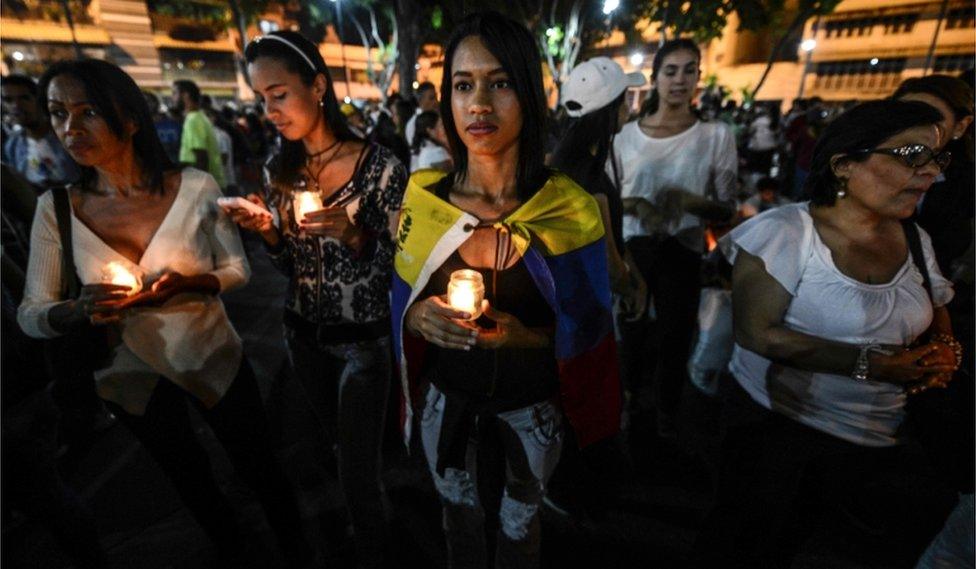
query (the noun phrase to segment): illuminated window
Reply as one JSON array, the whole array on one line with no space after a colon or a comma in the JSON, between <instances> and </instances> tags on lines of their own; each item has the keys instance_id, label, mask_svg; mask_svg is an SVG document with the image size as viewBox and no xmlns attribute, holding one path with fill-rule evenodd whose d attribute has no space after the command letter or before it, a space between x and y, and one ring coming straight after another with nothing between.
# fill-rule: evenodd
<instances>
[{"instance_id":1,"label":"illuminated window","mask_svg":"<svg viewBox=\"0 0 976 569\"><path fill-rule=\"evenodd\" d=\"M976 23L976 8L971 7L967 8L961 8L950 10L947 15L946 24L946 29L960 29L973 28Z\"/></svg>"}]
</instances>

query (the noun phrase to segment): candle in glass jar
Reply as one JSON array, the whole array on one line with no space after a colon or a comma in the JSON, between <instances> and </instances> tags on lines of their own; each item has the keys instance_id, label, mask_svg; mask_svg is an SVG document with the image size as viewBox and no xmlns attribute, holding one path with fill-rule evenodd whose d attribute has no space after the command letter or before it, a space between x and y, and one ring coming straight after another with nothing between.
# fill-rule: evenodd
<instances>
[{"instance_id":1,"label":"candle in glass jar","mask_svg":"<svg viewBox=\"0 0 976 569\"><path fill-rule=\"evenodd\" d=\"M110 262L103 271L103 277L102 279L104 283L129 287L130 291L126 294L132 295L140 291L142 287L141 279L135 274L129 271L123 264L116 262Z\"/></svg>"},{"instance_id":2,"label":"candle in glass jar","mask_svg":"<svg viewBox=\"0 0 976 569\"><path fill-rule=\"evenodd\" d=\"M323 209L323 204L320 196L318 192L310 191L299 191L294 194L293 206L294 214L296 223L300 224L304 216L308 213Z\"/></svg>"},{"instance_id":3,"label":"candle in glass jar","mask_svg":"<svg viewBox=\"0 0 976 569\"><path fill-rule=\"evenodd\" d=\"M448 301L451 307L457 310L469 313L472 320L478 318L482 311L482 301L484 297L484 286L482 276L478 271L464 269L452 272L448 287Z\"/></svg>"}]
</instances>

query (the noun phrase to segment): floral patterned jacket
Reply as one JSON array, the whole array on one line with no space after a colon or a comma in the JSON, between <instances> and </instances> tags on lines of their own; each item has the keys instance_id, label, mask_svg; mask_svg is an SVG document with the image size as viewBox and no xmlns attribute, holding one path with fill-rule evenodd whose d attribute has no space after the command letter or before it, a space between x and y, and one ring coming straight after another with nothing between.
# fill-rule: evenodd
<instances>
[{"instance_id":1,"label":"floral patterned jacket","mask_svg":"<svg viewBox=\"0 0 976 569\"><path fill-rule=\"evenodd\" d=\"M358 187L359 197L348 204L346 209L354 223L368 234L368 243L358 252L335 239L308 235L299 231L293 215L292 192L273 180L275 156L265 166L265 191L268 205L277 215L277 224L283 236L282 244L274 249L269 248L270 260L290 279L285 309L293 311L307 321L319 324L369 323L389 318L389 290L395 245L392 237L408 177L407 171L389 149L373 144L367 146L354 175L338 192L352 185Z\"/></svg>"}]
</instances>

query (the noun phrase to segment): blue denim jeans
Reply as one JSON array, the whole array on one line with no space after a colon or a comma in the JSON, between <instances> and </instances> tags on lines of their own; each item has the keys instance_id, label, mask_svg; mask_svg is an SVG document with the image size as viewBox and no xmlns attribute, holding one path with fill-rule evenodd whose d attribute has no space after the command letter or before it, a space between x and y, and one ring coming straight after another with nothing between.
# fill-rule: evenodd
<instances>
[{"instance_id":1,"label":"blue denim jeans","mask_svg":"<svg viewBox=\"0 0 976 569\"><path fill-rule=\"evenodd\" d=\"M562 444L562 413L552 401L546 401L534 405L498 414L500 433L506 464L506 479L500 507L495 567L507 569L539 567L541 535L538 511L545 493L545 486L558 462ZM442 478L436 471L437 451L445 405L444 395L430 384L421 423L421 433L424 450L443 508L443 524L448 544L448 566L453 569L487 569L487 551L484 510L477 489L477 445L470 441L467 448L464 471L447 467Z\"/></svg>"},{"instance_id":2,"label":"blue denim jeans","mask_svg":"<svg viewBox=\"0 0 976 569\"><path fill-rule=\"evenodd\" d=\"M949 516L944 527L929 546L916 565L916 569L965 569L972 568L976 559L974 552L974 534L976 530L974 526L974 494L962 494L959 503Z\"/></svg>"},{"instance_id":3,"label":"blue denim jeans","mask_svg":"<svg viewBox=\"0 0 976 569\"><path fill-rule=\"evenodd\" d=\"M286 329L286 338L292 365L308 396L314 413L325 435L327 442L337 450L339 477L354 533L359 565L363 567L381 567L388 533L387 511L381 477L381 447L388 390L392 371L392 359L389 337L355 343L333 344L319 344L316 340Z\"/></svg>"}]
</instances>

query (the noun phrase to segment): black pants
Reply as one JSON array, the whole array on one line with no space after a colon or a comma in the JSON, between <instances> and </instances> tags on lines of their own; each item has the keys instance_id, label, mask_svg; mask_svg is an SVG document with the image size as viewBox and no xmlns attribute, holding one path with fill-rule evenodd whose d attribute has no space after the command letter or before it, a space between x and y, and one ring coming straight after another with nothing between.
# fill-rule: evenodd
<instances>
[{"instance_id":1,"label":"black pants","mask_svg":"<svg viewBox=\"0 0 976 569\"><path fill-rule=\"evenodd\" d=\"M93 515L75 492L65 484L58 471L54 455L54 432L47 433L45 426L53 426L57 412L46 393L38 392L26 398L17 405L4 409L4 424L2 432L2 498L5 517L9 508L16 508L32 520L41 524L51 532L59 546L79 569L107 568L108 560L100 544ZM5 557L3 561L5 565L14 561Z\"/></svg>"},{"instance_id":2,"label":"black pants","mask_svg":"<svg viewBox=\"0 0 976 569\"><path fill-rule=\"evenodd\" d=\"M237 473L256 494L284 552L293 564L304 563L312 557L312 552L304 537L295 495L273 450L268 422L252 368L242 359L241 369L223 398L212 409L206 409L199 401L171 382L161 378L143 416L130 415L115 404L109 404L112 410L143 444L175 486L184 503L223 555L232 556L240 552L243 541L234 511L215 481L209 457L193 432L186 400L192 401L225 449Z\"/></svg>"},{"instance_id":3,"label":"black pants","mask_svg":"<svg viewBox=\"0 0 976 569\"><path fill-rule=\"evenodd\" d=\"M391 372L392 360L389 337L350 343L332 344L319 343L315 338L286 327L286 339L293 368L308 397L314 414L329 444L334 446L338 460L338 472L346 505L353 528L359 566L365 568L384 566L389 531L385 492L381 480L381 448Z\"/></svg>"},{"instance_id":4,"label":"black pants","mask_svg":"<svg viewBox=\"0 0 976 569\"><path fill-rule=\"evenodd\" d=\"M652 295L657 318L656 322L649 321L646 316L635 322L621 321L620 328L622 336L621 349L625 386L633 393L638 392L646 379L645 370L651 369L657 407L660 412L673 417L677 412L683 387L687 380L687 366L697 315L700 293L701 255L689 249L672 237L661 240L648 237L634 237L627 242L627 246L648 286L648 292Z\"/></svg>"},{"instance_id":5,"label":"black pants","mask_svg":"<svg viewBox=\"0 0 976 569\"><path fill-rule=\"evenodd\" d=\"M724 421L727 431L723 444L716 503L705 521L692 552L692 566L702 568L787 568L805 534L805 524L820 518L833 527L848 530L852 537L874 535L885 547L874 545L872 555L892 555L894 562L911 566L937 532L956 500L953 492L938 481L919 449L911 445L878 448L857 445L824 433L760 406L733 380L729 381Z\"/></svg>"}]
</instances>

